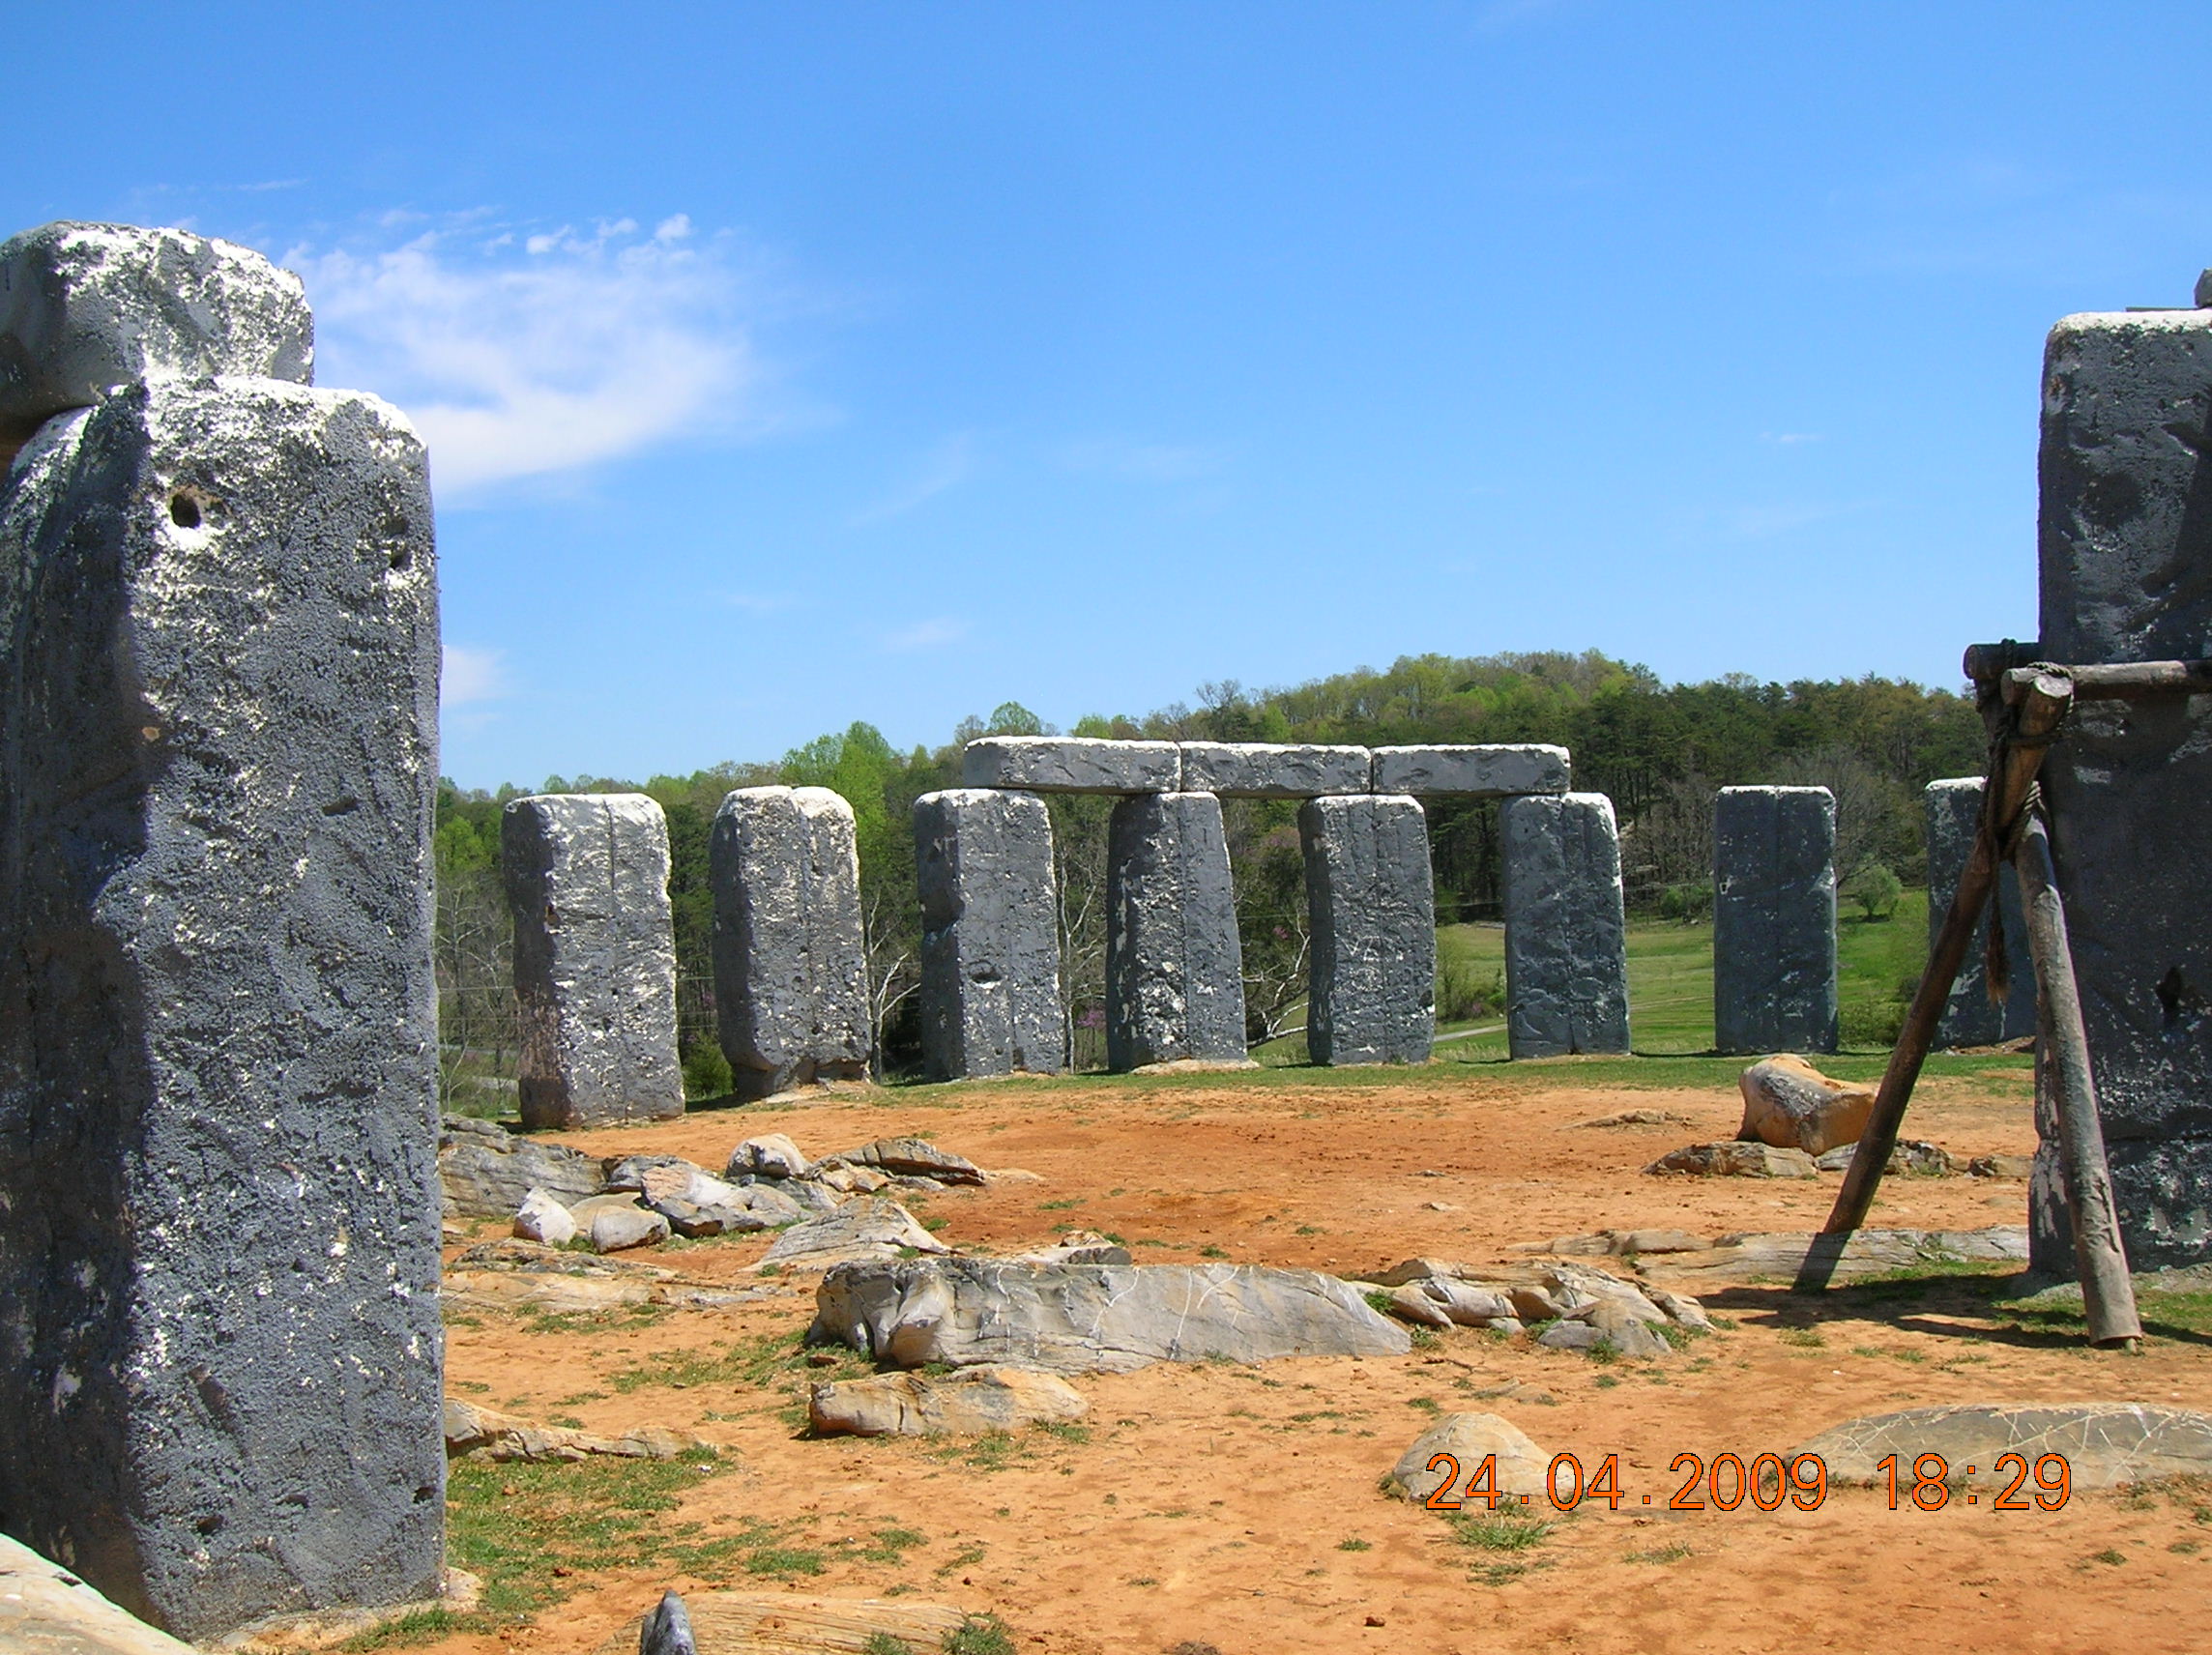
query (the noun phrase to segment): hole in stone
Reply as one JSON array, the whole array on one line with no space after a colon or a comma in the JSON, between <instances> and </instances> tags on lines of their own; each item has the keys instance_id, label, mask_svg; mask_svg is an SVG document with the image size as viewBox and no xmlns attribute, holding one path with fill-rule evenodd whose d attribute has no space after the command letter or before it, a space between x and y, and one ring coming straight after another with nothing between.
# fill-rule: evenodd
<instances>
[{"instance_id":1,"label":"hole in stone","mask_svg":"<svg viewBox=\"0 0 2212 1655\"><path fill-rule=\"evenodd\" d=\"M544 924L547 929L557 929L559 925L557 911L554 905L547 903L544 912Z\"/></svg>"},{"instance_id":2,"label":"hole in stone","mask_svg":"<svg viewBox=\"0 0 2212 1655\"><path fill-rule=\"evenodd\" d=\"M2177 966L2170 969L2158 985L2156 991L2164 1012L2164 1029L2169 1033L2200 1020L2206 1009L2206 1002L2202 994L2194 987Z\"/></svg>"},{"instance_id":3,"label":"hole in stone","mask_svg":"<svg viewBox=\"0 0 2212 1655\"><path fill-rule=\"evenodd\" d=\"M353 812L359 808L359 799L348 796L322 806L322 813L327 817L334 817Z\"/></svg>"},{"instance_id":4,"label":"hole in stone","mask_svg":"<svg viewBox=\"0 0 2212 1655\"><path fill-rule=\"evenodd\" d=\"M403 544L393 549L388 556L391 568L395 571L405 570L411 565L411 548Z\"/></svg>"},{"instance_id":5,"label":"hole in stone","mask_svg":"<svg viewBox=\"0 0 2212 1655\"><path fill-rule=\"evenodd\" d=\"M213 1534L224 1526L225 1519L219 1514L211 1514L201 1518L194 1523L195 1531L203 1535Z\"/></svg>"},{"instance_id":6,"label":"hole in stone","mask_svg":"<svg viewBox=\"0 0 2212 1655\"><path fill-rule=\"evenodd\" d=\"M181 490L170 495L169 511L173 523L178 527L189 530L199 528L203 519L198 502L189 493Z\"/></svg>"}]
</instances>

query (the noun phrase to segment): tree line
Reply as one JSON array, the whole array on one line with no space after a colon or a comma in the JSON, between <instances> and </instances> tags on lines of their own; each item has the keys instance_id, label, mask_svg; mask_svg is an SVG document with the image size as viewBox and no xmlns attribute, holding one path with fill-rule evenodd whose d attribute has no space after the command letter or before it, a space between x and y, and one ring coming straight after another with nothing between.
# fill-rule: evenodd
<instances>
[{"instance_id":1,"label":"tree line","mask_svg":"<svg viewBox=\"0 0 2212 1655\"><path fill-rule=\"evenodd\" d=\"M1592 653L1404 657L1382 672L1364 668L1283 689L1250 690L1234 682L1201 684L1196 704L1080 719L1068 734L1108 738L1356 743L1553 742L1571 749L1575 788L1609 794L1622 825L1624 867L1632 908L1695 919L1710 902L1711 797L1719 786L1757 783L1826 785L1837 797L1839 879L1925 881L1920 791L1928 780L1981 771L1986 739L1970 697L1883 678L1771 684L1737 674L1700 683L1667 685L1647 669ZM731 789L769 784L827 786L855 810L870 991L883 1064L895 1073L919 1060L914 1001L920 932L909 811L917 797L960 783L960 748L975 736L1059 733L1016 702L964 720L944 746L899 751L864 721L764 763L725 763L679 778L548 777L538 790L439 788L436 837L441 1031L451 1089L511 1073L512 1014L507 977L511 933L498 881L499 812L523 792L642 791L668 814L682 1045L688 1087L705 1096L727 1087L727 1069L714 1043L708 843L713 813ZM1308 931L1294 801L1224 800L1247 976L1248 1033L1255 1042L1295 1031L1302 1004ZM1066 1031L1078 1066L1097 1066L1103 1057L1106 828L1111 799L1058 796L1049 800L1056 837ZM1439 799L1428 812L1440 922L1496 919L1499 913L1499 841L1495 804ZM1477 1016L1496 985L1442 985L1441 1017Z\"/></svg>"}]
</instances>

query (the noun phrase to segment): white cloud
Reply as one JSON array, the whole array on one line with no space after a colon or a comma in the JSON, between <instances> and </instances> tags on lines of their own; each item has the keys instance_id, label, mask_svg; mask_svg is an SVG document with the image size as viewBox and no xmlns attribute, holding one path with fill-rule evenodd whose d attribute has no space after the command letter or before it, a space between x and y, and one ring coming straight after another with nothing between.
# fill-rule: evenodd
<instances>
[{"instance_id":1,"label":"white cloud","mask_svg":"<svg viewBox=\"0 0 2212 1655\"><path fill-rule=\"evenodd\" d=\"M599 223L588 237L568 226L515 240L472 217L382 250L292 251L287 260L306 280L317 320L320 379L375 392L405 409L430 448L434 483L446 499L508 479L566 472L632 453L672 438L730 425L752 413L762 374L739 310L742 281L725 242L699 243L681 214L643 239L630 218Z\"/></svg>"},{"instance_id":2,"label":"white cloud","mask_svg":"<svg viewBox=\"0 0 2212 1655\"><path fill-rule=\"evenodd\" d=\"M473 649L450 644L443 646L440 700L443 707L451 708L500 699L508 693L502 651Z\"/></svg>"},{"instance_id":3,"label":"white cloud","mask_svg":"<svg viewBox=\"0 0 2212 1655\"><path fill-rule=\"evenodd\" d=\"M955 618L941 617L929 619L888 635L886 640L886 647L896 653L938 647L961 641L968 635L969 627L966 622Z\"/></svg>"}]
</instances>

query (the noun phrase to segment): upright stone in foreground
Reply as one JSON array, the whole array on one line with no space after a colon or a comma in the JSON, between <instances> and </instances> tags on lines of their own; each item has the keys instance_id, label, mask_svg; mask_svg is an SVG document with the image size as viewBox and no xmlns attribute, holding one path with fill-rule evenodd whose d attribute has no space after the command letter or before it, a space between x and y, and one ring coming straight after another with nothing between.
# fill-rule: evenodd
<instances>
[{"instance_id":1,"label":"upright stone in foreground","mask_svg":"<svg viewBox=\"0 0 2212 1655\"><path fill-rule=\"evenodd\" d=\"M1066 1041L1059 987L1060 955L1052 829L1044 800L1027 792L964 789L923 795L915 803L913 816L922 924L919 1004L926 1071L934 1080L991 1077L1014 1072L1058 1073L1066 1066Z\"/></svg>"},{"instance_id":2,"label":"upright stone in foreground","mask_svg":"<svg viewBox=\"0 0 2212 1655\"><path fill-rule=\"evenodd\" d=\"M38 429L0 501L0 1524L139 1615L195 1641L283 1612L432 1598L441 1585L443 1495L436 1038L429 859L439 660L431 511L422 449L401 416L376 399L264 378L131 385Z\"/></svg>"},{"instance_id":3,"label":"upright stone in foreground","mask_svg":"<svg viewBox=\"0 0 2212 1655\"><path fill-rule=\"evenodd\" d=\"M856 825L851 805L833 791L818 788L761 787L732 791L716 812L710 844L710 875L714 907L713 957L720 1045L734 1074L736 1095L757 1099L818 1081L867 1079L873 1029L859 898Z\"/></svg>"},{"instance_id":4,"label":"upright stone in foreground","mask_svg":"<svg viewBox=\"0 0 2212 1655\"><path fill-rule=\"evenodd\" d=\"M1716 1048L1730 1054L1834 1051L1839 1040L1834 865L1835 812L1832 795L1820 787L1734 787L1720 790L1714 808L1715 871L1714 978Z\"/></svg>"},{"instance_id":5,"label":"upright stone in foreground","mask_svg":"<svg viewBox=\"0 0 2212 1655\"><path fill-rule=\"evenodd\" d=\"M504 876L514 925L513 968L520 1021L518 1074L520 1111L526 1127L572 1129L670 1118L684 1113L684 1089L678 1055L672 917L667 888L670 856L664 814L655 800L639 794L535 795L509 802L501 825Z\"/></svg>"},{"instance_id":6,"label":"upright stone in foreground","mask_svg":"<svg viewBox=\"0 0 2212 1655\"><path fill-rule=\"evenodd\" d=\"M1322 1065L1427 1061L1433 1045L1436 965L1433 883L1424 811L1412 797L1365 796L1317 797L1299 809L1311 934L1307 1040L1310 1060Z\"/></svg>"},{"instance_id":7,"label":"upright stone in foreground","mask_svg":"<svg viewBox=\"0 0 2212 1655\"><path fill-rule=\"evenodd\" d=\"M1174 1061L1246 1063L1241 955L1223 820L1218 798L1207 793L1161 793L1123 798L1110 816L1106 965L1108 1066L1120 1071Z\"/></svg>"},{"instance_id":8,"label":"upright stone in foreground","mask_svg":"<svg viewBox=\"0 0 2212 1655\"><path fill-rule=\"evenodd\" d=\"M1970 944L1937 1028L1936 1044L1944 1047L1988 1045L2033 1035L2035 1029L2036 988L2017 877L2009 861L1998 866L1997 899L2007 951L2010 994L2000 1005L1990 999L1987 990L1986 948L1992 921L1987 910ZM1933 780L1924 791L1929 896L1928 923L1931 948L1941 929L1979 828L1986 781L1979 776Z\"/></svg>"},{"instance_id":9,"label":"upright stone in foreground","mask_svg":"<svg viewBox=\"0 0 2212 1655\"><path fill-rule=\"evenodd\" d=\"M2212 696L2081 704L2047 758L2042 776L2124 1246L2135 1270L2212 1260ZM2046 350L2040 467L2041 649L2046 658L2073 664L2212 656L2212 310L2070 315L2053 328ZM2044 1139L2033 1182L2032 1260L2037 1268L2073 1273L2050 1100L2038 1098Z\"/></svg>"},{"instance_id":10,"label":"upright stone in foreground","mask_svg":"<svg viewBox=\"0 0 2212 1655\"><path fill-rule=\"evenodd\" d=\"M1501 806L1509 1052L1514 1059L1594 1053L1620 1054L1630 1051L1623 891L1616 827L1611 800L1599 793L1508 798Z\"/></svg>"}]
</instances>

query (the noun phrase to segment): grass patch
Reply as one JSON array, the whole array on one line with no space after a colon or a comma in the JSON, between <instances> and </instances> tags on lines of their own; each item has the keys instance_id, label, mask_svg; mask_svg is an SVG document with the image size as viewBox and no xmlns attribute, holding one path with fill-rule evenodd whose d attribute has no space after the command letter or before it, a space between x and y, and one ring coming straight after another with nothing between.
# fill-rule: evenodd
<instances>
[{"instance_id":1,"label":"grass patch","mask_svg":"<svg viewBox=\"0 0 2212 1655\"><path fill-rule=\"evenodd\" d=\"M716 1384L742 1383L765 1389L807 1366L802 1334L778 1333L738 1342L725 1350L698 1356L667 1355L616 1372L607 1381L614 1391L626 1394L647 1387L688 1388ZM819 1379L834 1379L871 1371L862 1359L851 1351L838 1350L842 1360L836 1365L807 1370Z\"/></svg>"},{"instance_id":2,"label":"grass patch","mask_svg":"<svg viewBox=\"0 0 2212 1655\"><path fill-rule=\"evenodd\" d=\"M1624 1561L1661 1565L1670 1564L1683 1559L1693 1554L1693 1549L1687 1545L1676 1543L1643 1551L1624 1553Z\"/></svg>"},{"instance_id":3,"label":"grass patch","mask_svg":"<svg viewBox=\"0 0 2212 1655\"><path fill-rule=\"evenodd\" d=\"M1538 1547L1558 1527L1555 1522L1528 1514L1526 1509L1501 1503L1496 1513L1447 1513L1446 1520L1454 1538L1461 1543L1489 1553L1518 1553Z\"/></svg>"},{"instance_id":4,"label":"grass patch","mask_svg":"<svg viewBox=\"0 0 2212 1655\"><path fill-rule=\"evenodd\" d=\"M1339 1551L1351 1553L1364 1552L1372 1549L1371 1544L1360 1537L1353 1536L1340 1541L1337 1548Z\"/></svg>"},{"instance_id":5,"label":"grass patch","mask_svg":"<svg viewBox=\"0 0 2212 1655\"><path fill-rule=\"evenodd\" d=\"M986 1612L969 1616L962 1626L946 1634L942 1643L942 1655L1016 1655L1016 1647L1006 1627L997 1616Z\"/></svg>"},{"instance_id":6,"label":"grass patch","mask_svg":"<svg viewBox=\"0 0 2212 1655\"><path fill-rule=\"evenodd\" d=\"M1807 1328L1783 1328L1778 1336L1782 1344L1795 1349L1815 1350L1826 1349L1826 1340L1818 1330Z\"/></svg>"}]
</instances>

